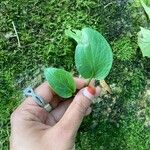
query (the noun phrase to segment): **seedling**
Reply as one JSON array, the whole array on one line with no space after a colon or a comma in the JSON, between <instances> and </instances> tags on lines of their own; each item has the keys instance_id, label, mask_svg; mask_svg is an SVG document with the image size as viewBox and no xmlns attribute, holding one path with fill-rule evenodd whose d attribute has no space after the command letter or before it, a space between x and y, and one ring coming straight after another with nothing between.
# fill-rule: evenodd
<instances>
[{"instance_id":1,"label":"seedling","mask_svg":"<svg viewBox=\"0 0 150 150\"><path fill-rule=\"evenodd\" d=\"M77 43L76 49L75 52L75 63L77 70L82 77L89 80L88 85L92 79L100 80L104 80L109 73L112 66L113 58L112 51L110 46L106 40L100 33L93 29L89 28L84 28L81 30L66 30L65 33L68 37L73 38ZM70 73L62 69L52 68L49 68L45 69L45 75L47 80L51 87L55 92L55 93L64 98L68 98L74 95L74 94L76 90L75 81L74 83L73 77Z\"/></svg>"}]
</instances>

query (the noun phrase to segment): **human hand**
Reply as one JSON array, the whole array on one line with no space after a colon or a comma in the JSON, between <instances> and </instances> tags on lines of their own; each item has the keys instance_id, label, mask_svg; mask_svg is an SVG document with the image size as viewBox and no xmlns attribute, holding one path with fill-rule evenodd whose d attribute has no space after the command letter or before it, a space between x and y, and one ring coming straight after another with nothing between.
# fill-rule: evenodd
<instances>
[{"instance_id":1,"label":"human hand","mask_svg":"<svg viewBox=\"0 0 150 150\"><path fill-rule=\"evenodd\" d=\"M91 111L90 104L93 102L82 94L82 90L84 90L85 82L84 80L75 77L76 87L80 90L74 98L72 101L72 99L64 101L59 97L55 94L46 82L40 85L39 87L35 89L35 92L42 97L46 101L51 104L54 109L49 113L44 108L40 107L33 101L31 97L29 97L12 113L11 118L11 126L10 149L13 150L72 150L74 146L75 138L79 127L85 115L88 115ZM96 87L96 94L94 95L99 95L100 89Z\"/></svg>"}]
</instances>

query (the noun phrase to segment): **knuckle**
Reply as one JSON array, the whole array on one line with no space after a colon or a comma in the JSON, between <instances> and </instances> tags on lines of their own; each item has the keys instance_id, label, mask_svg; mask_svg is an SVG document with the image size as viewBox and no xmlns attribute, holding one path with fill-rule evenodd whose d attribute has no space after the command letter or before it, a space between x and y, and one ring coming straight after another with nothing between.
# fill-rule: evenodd
<instances>
[{"instance_id":1,"label":"knuckle","mask_svg":"<svg viewBox=\"0 0 150 150\"><path fill-rule=\"evenodd\" d=\"M77 107L77 111L80 111L78 112L82 114L85 115L87 108L87 107L81 99L80 101L76 101L75 104Z\"/></svg>"}]
</instances>

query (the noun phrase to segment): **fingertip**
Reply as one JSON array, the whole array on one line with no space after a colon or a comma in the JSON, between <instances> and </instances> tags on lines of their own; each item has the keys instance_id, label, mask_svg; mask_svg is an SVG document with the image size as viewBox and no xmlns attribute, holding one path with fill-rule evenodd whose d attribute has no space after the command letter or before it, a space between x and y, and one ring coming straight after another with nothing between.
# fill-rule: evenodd
<instances>
[{"instance_id":1,"label":"fingertip","mask_svg":"<svg viewBox=\"0 0 150 150\"><path fill-rule=\"evenodd\" d=\"M92 87L88 87L90 86L83 88L82 90L82 94L84 97L92 102L93 98L94 100L95 94L95 89Z\"/></svg>"}]
</instances>

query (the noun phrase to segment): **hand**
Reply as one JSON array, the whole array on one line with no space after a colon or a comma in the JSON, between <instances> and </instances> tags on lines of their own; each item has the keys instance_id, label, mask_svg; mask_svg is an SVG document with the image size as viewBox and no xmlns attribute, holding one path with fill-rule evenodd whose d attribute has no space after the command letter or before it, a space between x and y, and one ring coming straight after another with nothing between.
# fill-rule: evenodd
<instances>
[{"instance_id":1,"label":"hand","mask_svg":"<svg viewBox=\"0 0 150 150\"><path fill-rule=\"evenodd\" d=\"M83 95L81 90L85 85L84 80L75 77L76 87L80 90L74 98L73 101L71 99L66 101L62 101L62 99L56 95L54 93L47 83L44 83L34 90L38 95L42 96L44 100L50 103L54 109L49 113L45 109L40 107L33 101L31 97L29 97L12 113L11 118L11 126L10 149L13 150L69 150L73 149L76 135L79 127L85 115L89 114L91 111L90 105L92 101ZM97 88L96 91L96 95L98 95L101 89Z\"/></svg>"}]
</instances>

